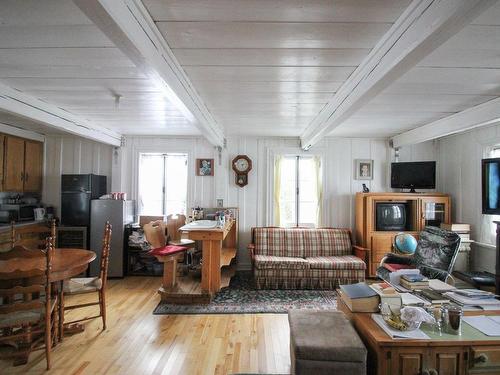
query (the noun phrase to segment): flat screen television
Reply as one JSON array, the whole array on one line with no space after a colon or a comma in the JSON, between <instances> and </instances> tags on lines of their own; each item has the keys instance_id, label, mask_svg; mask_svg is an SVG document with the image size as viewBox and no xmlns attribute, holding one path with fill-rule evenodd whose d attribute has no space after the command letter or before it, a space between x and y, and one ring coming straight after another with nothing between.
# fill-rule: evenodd
<instances>
[{"instance_id":1,"label":"flat screen television","mask_svg":"<svg viewBox=\"0 0 500 375\"><path fill-rule=\"evenodd\" d=\"M391 164L391 188L410 189L411 192L415 192L415 189L435 189L436 161L428 161L424 162L400 162Z\"/></svg>"},{"instance_id":2,"label":"flat screen television","mask_svg":"<svg viewBox=\"0 0 500 375\"><path fill-rule=\"evenodd\" d=\"M500 158L482 159L482 210L483 214L489 214L500 215Z\"/></svg>"},{"instance_id":3,"label":"flat screen television","mask_svg":"<svg viewBox=\"0 0 500 375\"><path fill-rule=\"evenodd\" d=\"M380 202L376 204L376 231L402 231L406 230L407 224L407 205L404 203Z\"/></svg>"}]
</instances>

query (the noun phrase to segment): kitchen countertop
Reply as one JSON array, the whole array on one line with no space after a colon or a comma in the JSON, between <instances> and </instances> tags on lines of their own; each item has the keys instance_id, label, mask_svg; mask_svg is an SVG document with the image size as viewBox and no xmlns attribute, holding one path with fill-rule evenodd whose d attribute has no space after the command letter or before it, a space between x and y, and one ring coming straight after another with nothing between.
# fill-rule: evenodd
<instances>
[{"instance_id":1,"label":"kitchen countertop","mask_svg":"<svg viewBox=\"0 0 500 375\"><path fill-rule=\"evenodd\" d=\"M19 228L23 227L38 224L42 224L47 222L45 221L37 221L31 220L33 221L28 221L18 222L15 224L14 225L15 228ZM0 223L0 232L2 232L10 229L11 225L10 223Z\"/></svg>"}]
</instances>

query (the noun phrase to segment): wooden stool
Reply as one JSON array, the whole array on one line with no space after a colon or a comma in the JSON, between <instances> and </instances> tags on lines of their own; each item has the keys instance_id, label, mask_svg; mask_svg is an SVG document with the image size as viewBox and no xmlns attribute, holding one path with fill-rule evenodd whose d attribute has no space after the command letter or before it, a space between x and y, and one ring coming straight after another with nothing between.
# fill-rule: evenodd
<instances>
[{"instance_id":1,"label":"wooden stool","mask_svg":"<svg viewBox=\"0 0 500 375\"><path fill-rule=\"evenodd\" d=\"M176 270L178 259L177 259L179 254L187 250L189 248L182 246L168 245L163 247L152 249L148 254L155 256L160 263L161 261L164 265L163 274L163 289L168 290L174 288L176 284L176 278L177 270Z\"/></svg>"}]
</instances>

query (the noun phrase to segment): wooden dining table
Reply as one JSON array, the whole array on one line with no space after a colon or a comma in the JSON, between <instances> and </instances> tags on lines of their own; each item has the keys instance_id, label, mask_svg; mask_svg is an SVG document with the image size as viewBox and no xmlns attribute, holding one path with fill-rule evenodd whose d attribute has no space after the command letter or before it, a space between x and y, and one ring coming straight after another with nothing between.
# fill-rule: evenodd
<instances>
[{"instance_id":1,"label":"wooden dining table","mask_svg":"<svg viewBox=\"0 0 500 375\"><path fill-rule=\"evenodd\" d=\"M62 341L64 334L64 290L63 285L64 281L85 272L91 262L96 259L96 253L92 251L88 250L72 248L55 248L52 260L52 268L50 276L50 281L57 286L59 319L58 332L59 340ZM4 252L0 254L0 260L4 260L9 258L8 252ZM78 326L73 332L83 331L83 326ZM28 255L26 258L28 262L33 263L33 258ZM24 358L16 364L26 363L28 358ZM44 262L45 258L40 257L40 261ZM1 280L8 281L16 282L16 280Z\"/></svg>"}]
</instances>

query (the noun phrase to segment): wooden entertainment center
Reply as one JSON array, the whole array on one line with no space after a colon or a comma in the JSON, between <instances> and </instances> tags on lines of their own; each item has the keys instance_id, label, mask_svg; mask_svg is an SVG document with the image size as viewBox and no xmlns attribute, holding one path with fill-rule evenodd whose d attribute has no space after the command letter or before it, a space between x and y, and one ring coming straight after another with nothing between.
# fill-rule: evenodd
<instances>
[{"instance_id":1,"label":"wooden entertainment center","mask_svg":"<svg viewBox=\"0 0 500 375\"><path fill-rule=\"evenodd\" d=\"M418 233L426 226L439 226L441 222L450 224L451 216L451 200L449 195L438 193L357 193L355 204L355 238L356 244L369 250L363 251L358 251L356 255L361 257L367 263L367 277L376 277L376 270L381 260L387 252L391 252L394 238L397 234L403 232L408 233L418 238ZM383 205L392 204L403 204L406 221L404 230L388 230L380 228L380 222L377 229L377 208L379 204Z\"/></svg>"}]
</instances>

